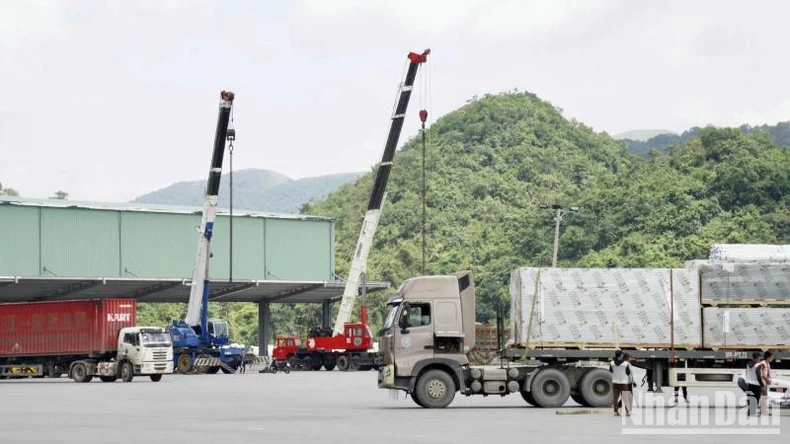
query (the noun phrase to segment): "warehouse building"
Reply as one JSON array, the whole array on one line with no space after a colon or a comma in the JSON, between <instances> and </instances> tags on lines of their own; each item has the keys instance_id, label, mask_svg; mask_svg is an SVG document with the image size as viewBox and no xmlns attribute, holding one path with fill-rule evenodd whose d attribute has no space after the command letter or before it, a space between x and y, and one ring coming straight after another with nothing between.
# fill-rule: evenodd
<instances>
[{"instance_id":1,"label":"warehouse building","mask_svg":"<svg viewBox=\"0 0 790 444\"><path fill-rule=\"evenodd\" d=\"M187 302L198 239L202 208L143 204L115 204L1 197L0 205L0 302L121 297L132 297L141 302ZM334 220L330 218L298 215L283 215L234 210L233 216L219 209L212 244L210 301L259 303L259 344L268 344L270 337L269 303L322 303L324 308L324 325L331 325L331 304L342 296L344 282L334 274ZM372 282L367 284L367 292L386 288L389 284ZM231 228L233 232L233 245L229 244Z\"/></svg>"}]
</instances>

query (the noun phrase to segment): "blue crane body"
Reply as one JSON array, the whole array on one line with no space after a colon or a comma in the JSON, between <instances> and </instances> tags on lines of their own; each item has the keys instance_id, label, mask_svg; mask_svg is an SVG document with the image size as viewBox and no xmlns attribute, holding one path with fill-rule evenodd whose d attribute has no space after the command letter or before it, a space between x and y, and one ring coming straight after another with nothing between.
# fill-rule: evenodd
<instances>
[{"instance_id":1,"label":"blue crane body","mask_svg":"<svg viewBox=\"0 0 790 444\"><path fill-rule=\"evenodd\" d=\"M220 369L225 373L233 373L240 366L247 349L229 345L229 330L226 320L210 319L208 313L210 288L209 265L211 254L211 243L216 215L222 166L226 140L234 141L236 130L228 128L232 106L235 95L229 91L222 91L210 169L205 194L204 205L198 239L197 251L191 284L190 295L186 317L183 321L174 320L169 328L173 343L175 368L182 373L189 373L197 369L204 369L209 373L217 373Z\"/></svg>"}]
</instances>

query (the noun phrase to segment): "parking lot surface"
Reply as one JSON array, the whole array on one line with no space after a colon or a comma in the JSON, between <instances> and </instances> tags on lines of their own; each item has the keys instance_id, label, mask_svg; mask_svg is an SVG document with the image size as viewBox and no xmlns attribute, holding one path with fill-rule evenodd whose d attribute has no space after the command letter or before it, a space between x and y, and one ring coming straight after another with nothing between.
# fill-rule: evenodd
<instances>
[{"instance_id":1,"label":"parking lot surface","mask_svg":"<svg viewBox=\"0 0 790 444\"><path fill-rule=\"evenodd\" d=\"M249 372L245 374L187 375L168 375L158 384L140 376L131 383L103 383L98 380L82 385L67 379L0 380L0 441L6 443L236 443L476 443L507 442L530 443L593 443L674 442L716 443L737 438L711 434L693 435L624 435L622 418L613 416L609 409L587 409L570 402L560 409L541 409L528 406L518 394L508 396L468 397L458 395L448 409L436 410L419 408L401 392L395 399L389 391L378 389L376 372L301 372L266 374ZM778 435L743 437L764 442L784 442L790 434L790 415L783 410ZM682 406L672 408L656 407L643 410L651 413L690 408ZM713 397L713 390L690 390L690 395L707 394ZM665 390L663 398L671 398L671 390Z\"/></svg>"}]
</instances>

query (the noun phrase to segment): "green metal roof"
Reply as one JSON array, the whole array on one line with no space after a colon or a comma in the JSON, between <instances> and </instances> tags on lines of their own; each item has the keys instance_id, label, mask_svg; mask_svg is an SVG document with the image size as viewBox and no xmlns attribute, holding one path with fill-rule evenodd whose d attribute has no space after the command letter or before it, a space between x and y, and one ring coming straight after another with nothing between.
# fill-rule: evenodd
<instances>
[{"instance_id":1,"label":"green metal roof","mask_svg":"<svg viewBox=\"0 0 790 444\"><path fill-rule=\"evenodd\" d=\"M54 199L36 199L4 196L0 196L0 205L14 205L34 207L68 208L136 212L147 212L181 214L202 214L202 207L196 206L186 206L140 203L113 203L86 201L77 201ZM319 216L287 214L279 213L254 211L234 208L232 217L252 217L280 219L324 221L335 221L334 218ZM230 212L228 208L217 208L217 215L229 216Z\"/></svg>"}]
</instances>

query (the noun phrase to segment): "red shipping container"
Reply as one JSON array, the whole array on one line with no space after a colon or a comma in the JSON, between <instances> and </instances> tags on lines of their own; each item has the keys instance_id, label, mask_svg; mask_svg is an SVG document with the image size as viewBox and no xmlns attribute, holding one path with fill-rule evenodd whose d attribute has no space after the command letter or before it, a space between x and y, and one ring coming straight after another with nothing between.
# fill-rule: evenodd
<instances>
[{"instance_id":1,"label":"red shipping container","mask_svg":"<svg viewBox=\"0 0 790 444\"><path fill-rule=\"evenodd\" d=\"M102 300L62 301L0 304L0 357L79 355L100 354L117 349L120 328L136 326L136 301L132 299L106 299Z\"/></svg>"}]
</instances>

